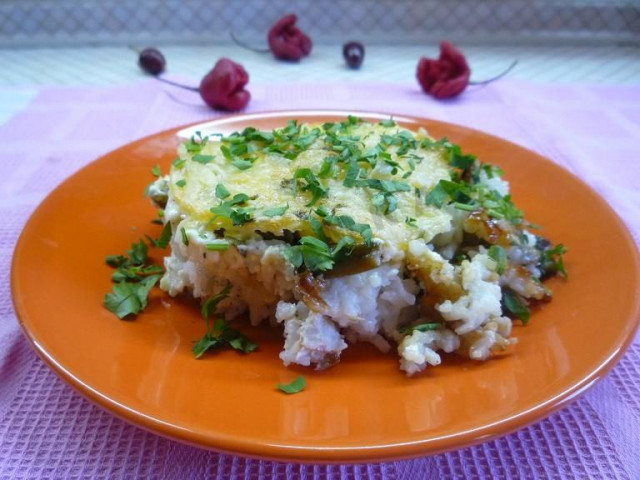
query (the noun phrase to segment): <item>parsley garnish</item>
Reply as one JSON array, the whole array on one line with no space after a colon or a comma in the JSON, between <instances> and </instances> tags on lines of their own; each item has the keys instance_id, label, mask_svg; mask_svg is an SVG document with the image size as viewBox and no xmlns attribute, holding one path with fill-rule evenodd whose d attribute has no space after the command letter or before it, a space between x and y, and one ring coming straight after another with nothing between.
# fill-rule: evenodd
<instances>
[{"instance_id":1,"label":"parsley garnish","mask_svg":"<svg viewBox=\"0 0 640 480\"><path fill-rule=\"evenodd\" d=\"M161 175L160 166L158 165L154 165L151 170L153 176L158 177Z\"/></svg>"},{"instance_id":2,"label":"parsley garnish","mask_svg":"<svg viewBox=\"0 0 640 480\"><path fill-rule=\"evenodd\" d=\"M199 153L202 149L208 142L209 138L202 136L201 132L198 131L191 137L189 141L184 144L186 149L188 153Z\"/></svg>"},{"instance_id":3,"label":"parsley garnish","mask_svg":"<svg viewBox=\"0 0 640 480\"><path fill-rule=\"evenodd\" d=\"M313 172L308 168L298 168L294 175L294 192L297 192L298 182L302 181L303 185L299 188L302 191L311 193L312 197L307 206L313 206L320 198L328 196L328 188L324 187Z\"/></svg>"},{"instance_id":4,"label":"parsley garnish","mask_svg":"<svg viewBox=\"0 0 640 480\"><path fill-rule=\"evenodd\" d=\"M505 248L501 246L497 245L493 245L489 248L488 253L489 257L496 262L496 273L501 274L503 273L507 266L507 253Z\"/></svg>"},{"instance_id":5,"label":"parsley garnish","mask_svg":"<svg viewBox=\"0 0 640 480\"><path fill-rule=\"evenodd\" d=\"M175 182L176 186L182 188L187 184L186 180L182 179Z\"/></svg>"},{"instance_id":6,"label":"parsley garnish","mask_svg":"<svg viewBox=\"0 0 640 480\"><path fill-rule=\"evenodd\" d=\"M328 223L360 234L367 246L371 246L372 242L372 231L370 225L361 223L356 223L352 217L345 215L334 216L330 215L324 215L324 220ZM319 214L318 209L315 211Z\"/></svg>"},{"instance_id":7,"label":"parsley garnish","mask_svg":"<svg viewBox=\"0 0 640 480\"><path fill-rule=\"evenodd\" d=\"M211 155L195 154L191 159L196 162L198 163L205 164L209 163L215 158Z\"/></svg>"},{"instance_id":8,"label":"parsley garnish","mask_svg":"<svg viewBox=\"0 0 640 480\"><path fill-rule=\"evenodd\" d=\"M220 183L216 185L215 192L216 197L222 200L230 196L230 192L229 191L223 184Z\"/></svg>"},{"instance_id":9,"label":"parsley garnish","mask_svg":"<svg viewBox=\"0 0 640 480\"><path fill-rule=\"evenodd\" d=\"M130 315L136 315L146 307L149 292L161 277L162 267L148 263L148 245L141 239L138 243L132 244L131 249L126 251L126 255L111 255L106 258L106 263L117 270L112 274L112 280L118 283L113 286L112 292L106 294L104 298L104 304L107 309L115 314L121 319Z\"/></svg>"},{"instance_id":10,"label":"parsley garnish","mask_svg":"<svg viewBox=\"0 0 640 480\"><path fill-rule=\"evenodd\" d=\"M177 157L172 163L175 168L178 169L182 168L185 162L185 159Z\"/></svg>"},{"instance_id":11,"label":"parsley garnish","mask_svg":"<svg viewBox=\"0 0 640 480\"><path fill-rule=\"evenodd\" d=\"M219 217L225 217L230 219L234 226L244 225L246 223L252 220L252 212L256 209L252 207L238 207L237 205L245 204L249 200L249 196L243 193L235 194L232 199L221 203L218 207L211 208L210 211L215 214L212 221ZM226 188L220 192L223 196L225 194Z\"/></svg>"},{"instance_id":12,"label":"parsley garnish","mask_svg":"<svg viewBox=\"0 0 640 480\"><path fill-rule=\"evenodd\" d=\"M531 312L524 300L516 293L508 289L503 289L502 294L502 302L505 309L515 317L520 319L525 326L528 323Z\"/></svg>"},{"instance_id":13,"label":"parsley garnish","mask_svg":"<svg viewBox=\"0 0 640 480\"><path fill-rule=\"evenodd\" d=\"M440 329L443 326L439 323L432 322L434 323L426 323L409 326L401 329L398 332L403 335L411 335L415 331L425 332L428 331L432 331Z\"/></svg>"},{"instance_id":14,"label":"parsley garnish","mask_svg":"<svg viewBox=\"0 0 640 480\"><path fill-rule=\"evenodd\" d=\"M205 246L208 251L225 251L229 249L230 245L228 242L222 241L218 241L220 242L210 243L206 244Z\"/></svg>"},{"instance_id":15,"label":"parsley garnish","mask_svg":"<svg viewBox=\"0 0 640 480\"><path fill-rule=\"evenodd\" d=\"M373 196L372 201L373 205L384 213L387 214L391 213L397 209L397 200L393 194L396 192L401 192L410 191L411 187L407 183L398 181L374 179L368 179L357 181L357 186L367 187L381 192Z\"/></svg>"},{"instance_id":16,"label":"parsley garnish","mask_svg":"<svg viewBox=\"0 0 640 480\"><path fill-rule=\"evenodd\" d=\"M253 161L255 161L255 159L247 159L237 158L239 159L235 159L230 163L240 170L245 170L251 168L253 165Z\"/></svg>"},{"instance_id":17,"label":"parsley garnish","mask_svg":"<svg viewBox=\"0 0 640 480\"><path fill-rule=\"evenodd\" d=\"M189 238L184 227L181 227L180 231L183 244L188 247L190 243Z\"/></svg>"},{"instance_id":18,"label":"parsley garnish","mask_svg":"<svg viewBox=\"0 0 640 480\"><path fill-rule=\"evenodd\" d=\"M265 216L270 217L281 216L286 212L289 207L288 203L287 205L279 207L273 207L263 210L262 214Z\"/></svg>"},{"instance_id":19,"label":"parsley garnish","mask_svg":"<svg viewBox=\"0 0 640 480\"><path fill-rule=\"evenodd\" d=\"M298 393L305 389L306 385L305 377L299 375L295 380L288 384L282 384L278 383L277 386L278 389L287 394L293 394Z\"/></svg>"},{"instance_id":20,"label":"parsley garnish","mask_svg":"<svg viewBox=\"0 0 640 480\"><path fill-rule=\"evenodd\" d=\"M209 319L216 314L219 303L229 296L230 288L228 284L224 289L217 294L209 298L202 306L202 315L205 321L205 335L193 346L192 351L196 359L200 358L204 353L227 345L234 349L245 353L249 353L257 349L257 345L244 336L243 334L231 327L224 317L218 316L212 324Z\"/></svg>"},{"instance_id":21,"label":"parsley garnish","mask_svg":"<svg viewBox=\"0 0 640 480\"><path fill-rule=\"evenodd\" d=\"M397 125L395 121L394 122L392 118L384 120L380 122L379 121L379 125L389 128L389 127L393 127Z\"/></svg>"},{"instance_id":22,"label":"parsley garnish","mask_svg":"<svg viewBox=\"0 0 640 480\"><path fill-rule=\"evenodd\" d=\"M167 222L164 227L160 236L158 239L154 239L148 236L147 237L153 246L160 248L166 248L170 241L172 233L172 228L170 222Z\"/></svg>"},{"instance_id":23,"label":"parsley garnish","mask_svg":"<svg viewBox=\"0 0 640 480\"><path fill-rule=\"evenodd\" d=\"M563 255L567 252L566 246L559 244L554 247L543 251L541 261L541 269L546 275L560 273L565 279L568 278L568 274L564 265Z\"/></svg>"},{"instance_id":24,"label":"parsley garnish","mask_svg":"<svg viewBox=\"0 0 640 480\"><path fill-rule=\"evenodd\" d=\"M105 295L104 302L105 307L110 311L114 313L121 319L130 315L135 315L141 312L147 305L149 292L161 277L161 275L151 275L136 283L123 281L113 286L113 291Z\"/></svg>"},{"instance_id":25,"label":"parsley garnish","mask_svg":"<svg viewBox=\"0 0 640 480\"><path fill-rule=\"evenodd\" d=\"M336 246L332 248L323 240L309 236L305 236L300 239L300 245L286 247L284 254L286 259L295 267L299 268L304 265L310 271L324 271L331 270L334 266L337 258L341 255L345 256L350 254L355 244L353 238L346 236L342 237Z\"/></svg>"},{"instance_id":26,"label":"parsley garnish","mask_svg":"<svg viewBox=\"0 0 640 480\"><path fill-rule=\"evenodd\" d=\"M337 157L333 156L329 156L324 158L320 169L317 174L319 178L335 178L336 174L336 167Z\"/></svg>"}]
</instances>

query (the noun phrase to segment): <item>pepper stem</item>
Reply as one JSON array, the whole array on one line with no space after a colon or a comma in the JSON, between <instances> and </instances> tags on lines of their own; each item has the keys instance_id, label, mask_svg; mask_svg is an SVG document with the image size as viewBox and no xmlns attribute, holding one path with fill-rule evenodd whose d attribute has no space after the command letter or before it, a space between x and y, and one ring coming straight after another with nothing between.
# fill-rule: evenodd
<instances>
[{"instance_id":1,"label":"pepper stem","mask_svg":"<svg viewBox=\"0 0 640 480\"><path fill-rule=\"evenodd\" d=\"M236 35L233 30L230 30L230 35L234 43L239 46L248 50L252 51L256 53L260 53L262 54L271 52L269 48L262 49L255 47L251 46L239 39Z\"/></svg>"},{"instance_id":2,"label":"pepper stem","mask_svg":"<svg viewBox=\"0 0 640 480\"><path fill-rule=\"evenodd\" d=\"M203 105L199 103L194 103L186 102L173 95L172 93L166 90L163 92L173 101L182 105L189 106L195 106L199 107Z\"/></svg>"},{"instance_id":3,"label":"pepper stem","mask_svg":"<svg viewBox=\"0 0 640 480\"><path fill-rule=\"evenodd\" d=\"M199 87L192 87L180 84L163 78L159 76L154 76L157 80L170 85L188 90L196 92L200 91Z\"/></svg>"},{"instance_id":4,"label":"pepper stem","mask_svg":"<svg viewBox=\"0 0 640 480\"><path fill-rule=\"evenodd\" d=\"M470 80L469 85L485 85L493 82L503 77L508 74L511 70L513 70L518 63L518 60L514 60L509 67L499 74L491 78L485 80L479 81L471 81Z\"/></svg>"}]
</instances>

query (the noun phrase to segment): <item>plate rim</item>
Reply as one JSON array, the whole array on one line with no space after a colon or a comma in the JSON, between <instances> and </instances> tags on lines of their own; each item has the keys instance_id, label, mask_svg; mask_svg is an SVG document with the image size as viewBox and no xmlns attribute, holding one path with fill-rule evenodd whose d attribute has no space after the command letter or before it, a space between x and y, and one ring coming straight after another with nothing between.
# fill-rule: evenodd
<instances>
[{"instance_id":1,"label":"plate rim","mask_svg":"<svg viewBox=\"0 0 640 480\"><path fill-rule=\"evenodd\" d=\"M13 306L20 327L29 344L38 355L55 373L84 397L108 412L144 430L183 443L224 453L251 458L323 464L376 462L420 457L468 447L504 436L541 420L572 403L601 379L615 366L633 342L640 325L640 292L636 293L634 300L634 317L626 337L604 361L585 376L553 397L525 411L482 426L439 437L381 445L337 447L297 447L293 445L268 443L260 444L226 435L213 437L189 430L145 415L118 402L99 392L73 374L51 356L32 334L24 323L24 317L28 315L18 301L16 293L18 262L27 233L39 208L51 197L64 188L73 177L90 168L96 163L122 149L146 142L150 138L171 134L176 137L182 131L196 126L248 117L259 118L263 115L294 118L303 113L307 116L352 114L366 118L394 117L422 124L432 122L464 129L531 152L541 160L565 172L603 203L623 234L632 256L636 277L640 277L640 256L637 245L628 227L607 200L581 178L541 154L514 142L480 130L451 122L413 115L341 109L302 109L298 110L273 110L261 112L236 113L219 117L209 121L194 122L162 130L123 144L99 156L67 176L46 195L30 214L15 244L10 269L10 287Z\"/></svg>"}]
</instances>

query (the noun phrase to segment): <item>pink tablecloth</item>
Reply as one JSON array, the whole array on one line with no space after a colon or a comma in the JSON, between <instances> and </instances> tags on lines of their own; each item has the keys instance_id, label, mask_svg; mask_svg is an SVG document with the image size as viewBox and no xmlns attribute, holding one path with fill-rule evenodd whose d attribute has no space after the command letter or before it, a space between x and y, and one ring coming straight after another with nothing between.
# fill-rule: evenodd
<instances>
[{"instance_id":1,"label":"pink tablecloth","mask_svg":"<svg viewBox=\"0 0 640 480\"><path fill-rule=\"evenodd\" d=\"M160 84L149 81L133 85L109 88L54 88L42 90L29 106L0 128L0 333L0 478L344 478L412 479L423 478L640 478L640 343L638 338L611 373L578 401L542 421L503 438L466 449L420 459L379 464L322 466L275 463L222 455L173 442L123 422L91 404L55 376L30 349L19 330L10 299L9 272L13 249L21 228L34 208L59 182L97 156L134 139L175 125L212 118L216 115L203 107L177 103L164 93ZM624 220L638 243L640 236L640 87L542 86L505 80L487 87L470 90L457 100L437 103L424 95L413 85L305 85L253 86L250 111L310 108L330 108L383 111L418 115L454 122L493 133L537 151L559 163L581 177L609 201ZM197 103L197 98L180 97Z\"/></svg>"}]
</instances>

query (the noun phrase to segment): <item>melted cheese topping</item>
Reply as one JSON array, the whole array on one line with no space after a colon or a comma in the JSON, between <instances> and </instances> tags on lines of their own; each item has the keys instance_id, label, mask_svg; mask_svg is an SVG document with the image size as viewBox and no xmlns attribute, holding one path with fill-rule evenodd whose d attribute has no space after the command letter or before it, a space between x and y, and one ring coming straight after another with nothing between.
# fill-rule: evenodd
<instances>
[{"instance_id":1,"label":"melted cheese topping","mask_svg":"<svg viewBox=\"0 0 640 480\"><path fill-rule=\"evenodd\" d=\"M334 178L317 178L328 193L311 206L312 193L303 190L305 183L302 179L295 180L294 176L299 169L309 168L317 177L325 159L339 154L321 126L301 125L301 133L317 132L319 136L292 160L281 153L265 151L259 146L250 155L254 165L243 170L235 166L223 150L228 143L211 137L198 154L207 156L206 163L198 162L183 144L179 151L181 161L171 169L169 184L172 197L183 214L199 229L214 231L224 228L224 235L240 242L255 238L259 232L282 236L286 230L304 235L315 235L308 220L313 209L322 207L334 215L347 215L357 222L370 225L375 242L397 249L406 250L410 241L419 238L429 242L434 236L451 229L451 215L442 209L425 205L425 195L442 179L450 179L450 171L444 149L420 147L420 142L428 138L425 131L413 132L400 127L362 122L347 126L340 134L354 141L361 153L376 149L385 153L377 158L374 166L362 161L358 163L365 175L359 178L401 182L407 186L407 191L392 192L398 207L394 211L387 213L374 203L374 197L382 192L366 185L344 186L344 180L350 165L336 162ZM237 226L226 216L215 215L210 209L221 204L222 200L216 197L216 187L220 183L231 193L227 200L240 193L248 195L250 199L239 207L250 209L252 220ZM388 145L389 138L399 134L415 139L414 148L405 148L398 154L399 145ZM334 242L347 232L338 226L325 225L325 232ZM284 214L270 217L263 214L265 209L288 206Z\"/></svg>"}]
</instances>

